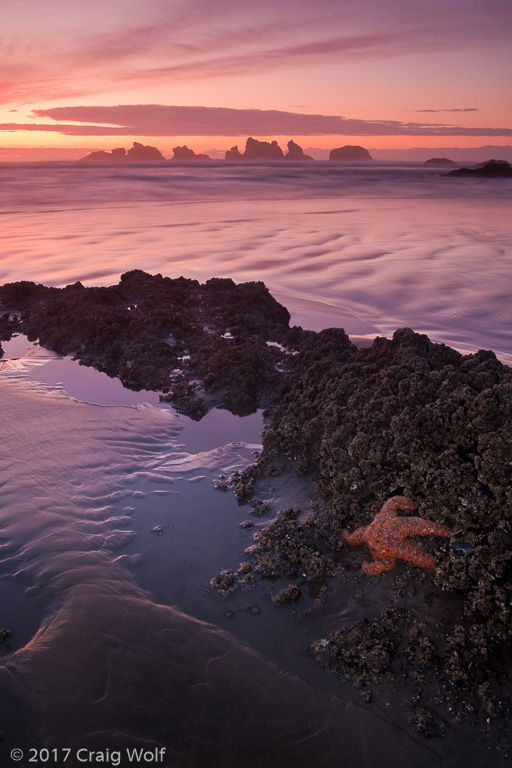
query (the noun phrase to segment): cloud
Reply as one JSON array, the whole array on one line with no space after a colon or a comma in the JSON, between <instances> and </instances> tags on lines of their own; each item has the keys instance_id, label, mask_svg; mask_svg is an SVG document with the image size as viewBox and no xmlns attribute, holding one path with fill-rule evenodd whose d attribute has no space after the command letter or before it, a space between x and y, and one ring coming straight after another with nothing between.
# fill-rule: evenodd
<instances>
[{"instance_id":1,"label":"cloud","mask_svg":"<svg viewBox=\"0 0 512 768\"><path fill-rule=\"evenodd\" d=\"M427 3L412 3L408 0L314 0L261 0L255 5L232 0L147 0L143 4L134 0L90 0L86 5L53 0L50 5L33 2L30 15L15 4L6 15L17 18L17 24L3 22L3 33L8 47L4 53L0 99L26 103L109 92L152 84L172 86L172 81L237 77L294 68L300 71L319 64L340 65L378 59L449 54L462 50L481 51L487 46L509 45L512 5L509 0L431 0Z\"/></svg>"},{"instance_id":2,"label":"cloud","mask_svg":"<svg viewBox=\"0 0 512 768\"><path fill-rule=\"evenodd\" d=\"M91 39L79 37L71 43L59 45L55 51L41 46L31 54L21 50L19 57L13 55L3 72L3 83L0 87L0 100L4 102L21 99L25 102L76 97L122 89L176 82L232 78L317 65L351 63L365 59L402 57L423 50L433 51L441 42L424 39L422 29L409 30L405 38L400 31L345 32L333 36L330 29L304 29L302 24L291 23L285 34L270 24L261 22L251 27L223 28L207 33L201 28L185 30L178 40L176 27L152 25L97 34Z\"/></svg>"},{"instance_id":3,"label":"cloud","mask_svg":"<svg viewBox=\"0 0 512 768\"><path fill-rule=\"evenodd\" d=\"M415 112L422 113L429 113L450 112L461 112L463 113L480 111L476 108L452 108L450 109L424 109L414 110Z\"/></svg>"},{"instance_id":4,"label":"cloud","mask_svg":"<svg viewBox=\"0 0 512 768\"><path fill-rule=\"evenodd\" d=\"M85 136L99 135L110 136L164 137L183 136L223 136L227 137L287 135L291 136L322 135L357 136L391 136L395 135L440 136L512 136L512 128L463 127L451 124L352 119L334 115L306 114L275 110L235 109L197 106L135 105L120 105L116 106L85 106L63 107L34 111L36 117L59 121L54 124L44 123L0 123L0 130L52 131L68 135Z\"/></svg>"}]
</instances>

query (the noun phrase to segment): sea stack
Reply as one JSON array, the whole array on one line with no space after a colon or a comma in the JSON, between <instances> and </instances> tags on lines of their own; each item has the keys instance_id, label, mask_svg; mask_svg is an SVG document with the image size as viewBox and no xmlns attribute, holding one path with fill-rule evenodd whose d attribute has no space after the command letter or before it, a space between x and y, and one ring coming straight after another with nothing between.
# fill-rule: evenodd
<instances>
[{"instance_id":1,"label":"sea stack","mask_svg":"<svg viewBox=\"0 0 512 768\"><path fill-rule=\"evenodd\" d=\"M354 145L345 145L345 146L331 150L329 157L329 160L334 161L368 161L373 159L368 150L360 146Z\"/></svg>"},{"instance_id":2,"label":"sea stack","mask_svg":"<svg viewBox=\"0 0 512 768\"><path fill-rule=\"evenodd\" d=\"M207 154L196 154L193 150L184 145L181 147L174 147L172 160L175 161L203 160L209 160L210 158Z\"/></svg>"},{"instance_id":3,"label":"sea stack","mask_svg":"<svg viewBox=\"0 0 512 768\"><path fill-rule=\"evenodd\" d=\"M249 160L284 160L284 155L276 140L271 142L261 141L249 137L246 142L246 146L244 155L244 159Z\"/></svg>"},{"instance_id":4,"label":"sea stack","mask_svg":"<svg viewBox=\"0 0 512 768\"><path fill-rule=\"evenodd\" d=\"M118 148L114 149L110 152L101 150L92 152L79 160L79 162L90 163L119 162L158 162L165 161L165 158L157 148L150 146L143 145L134 141L132 148L127 151L123 148Z\"/></svg>"}]
</instances>

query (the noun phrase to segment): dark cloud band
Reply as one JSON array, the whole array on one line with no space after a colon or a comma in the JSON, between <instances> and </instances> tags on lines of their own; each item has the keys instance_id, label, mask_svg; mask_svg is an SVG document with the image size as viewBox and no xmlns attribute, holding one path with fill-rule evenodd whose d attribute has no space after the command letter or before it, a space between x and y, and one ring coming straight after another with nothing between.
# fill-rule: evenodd
<instances>
[{"instance_id":1,"label":"dark cloud band","mask_svg":"<svg viewBox=\"0 0 512 768\"><path fill-rule=\"evenodd\" d=\"M202 107L151 105L120 105L116 106L86 106L64 107L34 111L36 117L54 119L57 123L10 123L0 125L0 130L52 131L67 135L88 136L96 135L113 136L160 136L164 137L183 136L218 136L235 137L252 135L263 136L296 135L378 136L412 135L419 136L512 136L512 128L463 127L450 124L348 119L341 116L306 114L274 110L246 110L210 107Z\"/></svg>"}]
</instances>

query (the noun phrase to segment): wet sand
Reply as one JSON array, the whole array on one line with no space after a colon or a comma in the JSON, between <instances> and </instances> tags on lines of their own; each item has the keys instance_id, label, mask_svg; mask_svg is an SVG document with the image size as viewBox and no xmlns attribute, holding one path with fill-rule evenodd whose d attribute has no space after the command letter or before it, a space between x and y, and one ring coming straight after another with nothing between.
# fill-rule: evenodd
<instances>
[{"instance_id":1,"label":"wet sand","mask_svg":"<svg viewBox=\"0 0 512 768\"><path fill-rule=\"evenodd\" d=\"M4 442L10 453L0 472L0 575L13 633L0 659L3 740L0 744L0 757L8 763L11 748L121 750L134 746L166 750L162 765L171 768L211 766L348 766L411 767L496 765L496 742L465 723L448 725L444 738L425 739L414 733L408 722L409 706L400 682L385 685L372 703L364 703L352 684L330 678L299 648L351 618L374 613L400 578L400 571L364 587L357 581L334 583L329 603L319 607L314 590L305 589L299 613L293 606L272 607L269 597L287 582L259 582L253 590L238 590L225 598L209 590L208 581L220 567L237 567L253 535L239 526L248 516L248 506L239 506L232 494L214 490L213 479L250 463L258 430L257 418L247 421L247 440L240 442L240 419L235 443L229 443L229 418L202 426L211 441L210 450L199 452L201 423L192 425L187 436L186 418L152 406L97 407L72 400L60 391L26 381L15 373L0 378ZM272 508L268 516L254 522L263 527L285 500L306 507L313 490L312 477L300 481L288 474L265 482ZM455 609L440 593L432 606L432 618ZM413 603L422 600L422 585L409 597ZM314 605L317 611L311 620L303 614ZM157 525L164 529L160 536L151 530ZM259 614L245 609L258 606Z\"/></svg>"}]
</instances>

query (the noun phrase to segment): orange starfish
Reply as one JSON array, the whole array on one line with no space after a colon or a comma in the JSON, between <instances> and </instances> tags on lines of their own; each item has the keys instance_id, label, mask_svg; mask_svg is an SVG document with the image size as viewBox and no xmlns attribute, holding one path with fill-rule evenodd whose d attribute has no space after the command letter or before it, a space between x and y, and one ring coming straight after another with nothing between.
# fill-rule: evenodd
<instances>
[{"instance_id":1,"label":"orange starfish","mask_svg":"<svg viewBox=\"0 0 512 768\"><path fill-rule=\"evenodd\" d=\"M367 526L361 527L352 533L347 531L343 532L344 539L351 545L358 545L362 543L367 543L374 558L374 562L363 562L362 567L366 574L373 575L389 570L394 567L397 558L402 559L426 569L435 570L436 564L434 558L417 547L408 540L409 536L418 535L424 536L432 534L449 537L452 533L445 527L418 517L398 518L396 512L400 509L416 509L418 504L403 496L396 496L389 499L384 505L373 521Z\"/></svg>"}]
</instances>

